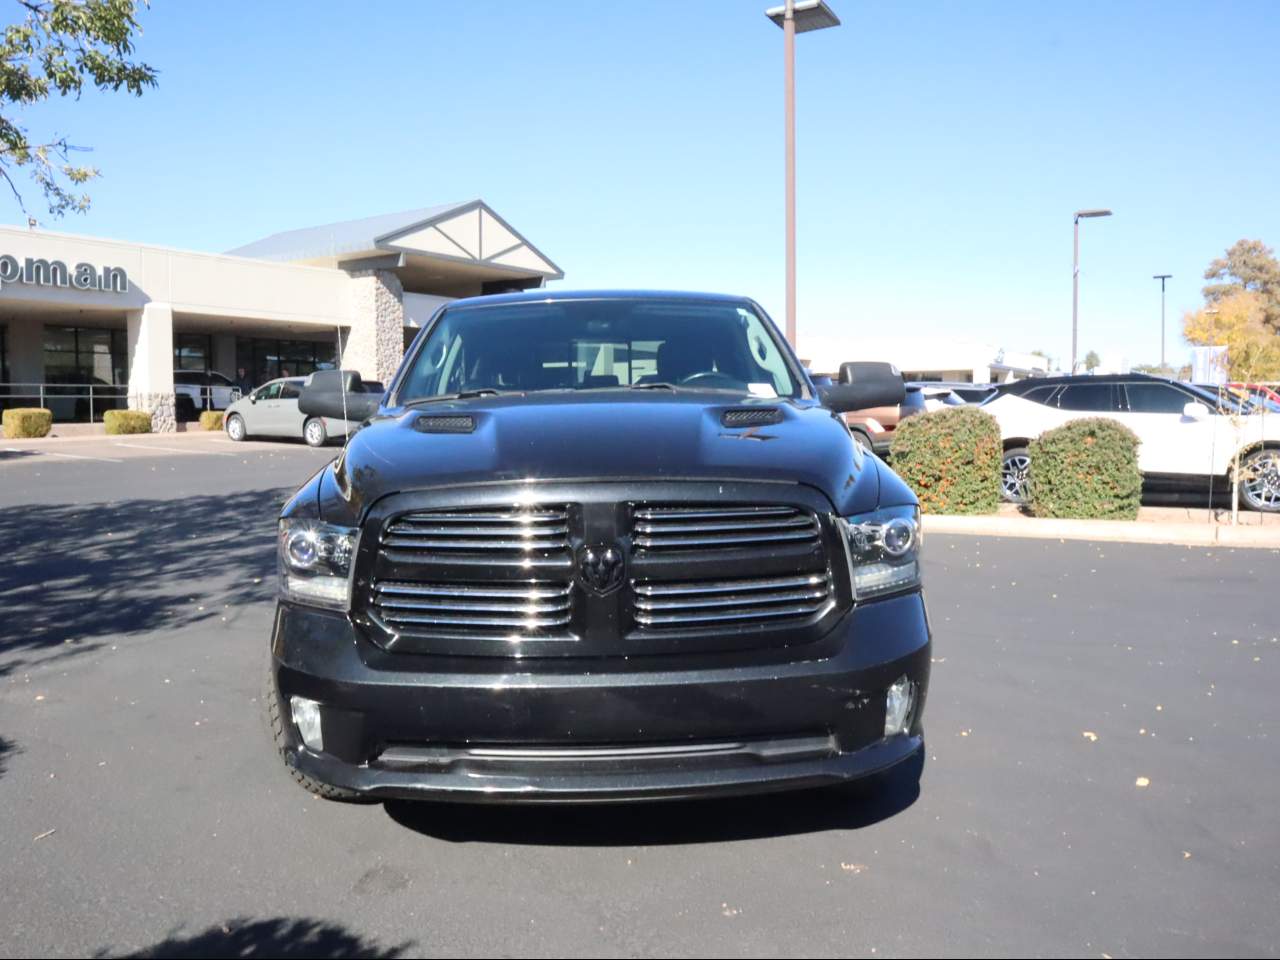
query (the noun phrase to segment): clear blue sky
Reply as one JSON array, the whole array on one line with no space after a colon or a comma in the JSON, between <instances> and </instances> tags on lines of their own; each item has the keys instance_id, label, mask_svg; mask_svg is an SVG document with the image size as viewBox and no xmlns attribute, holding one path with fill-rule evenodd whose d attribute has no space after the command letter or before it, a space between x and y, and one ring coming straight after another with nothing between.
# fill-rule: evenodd
<instances>
[{"instance_id":1,"label":"clear blue sky","mask_svg":"<svg viewBox=\"0 0 1280 960\"><path fill-rule=\"evenodd\" d=\"M138 55L160 69L160 87L139 100L97 95L30 113L32 133L53 129L95 149L87 157L102 170L91 213L49 227L204 250L224 250L277 230L481 196L566 270L566 285L708 289L753 295L782 321L782 37L761 13L770 0L344 3L156 2L145 12ZM844 26L798 38L800 324L824 333L898 330L992 341L1011 350L1044 349L1061 358L1070 348L1071 211L1109 205L1117 216L1082 225L1081 350L1115 351L1136 362L1158 359L1158 273L1170 273L1170 330L1183 309L1197 305L1206 263L1241 236L1280 245L1280 5L1274 2L902 3L831 0Z\"/></svg>"}]
</instances>

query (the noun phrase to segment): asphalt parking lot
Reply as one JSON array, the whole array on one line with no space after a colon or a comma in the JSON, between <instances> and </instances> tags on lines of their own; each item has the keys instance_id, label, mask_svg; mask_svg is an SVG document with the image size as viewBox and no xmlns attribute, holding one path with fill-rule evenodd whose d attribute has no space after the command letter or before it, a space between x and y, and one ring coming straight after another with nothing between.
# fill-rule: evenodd
<instances>
[{"instance_id":1,"label":"asphalt parking lot","mask_svg":"<svg viewBox=\"0 0 1280 960\"><path fill-rule=\"evenodd\" d=\"M536 809L330 804L303 793L277 764L259 715L258 692L272 613L273 516L283 498L335 453L293 444L228 444L215 437L67 442L35 453L0 450L0 861L0 952L5 956L155 954L170 956L629 955L979 956L1275 955L1280 939L1280 760L1277 756L1280 552L932 536L924 548L936 656L926 722L929 755L919 795L899 785L867 804L826 793L628 808Z\"/></svg>"}]
</instances>

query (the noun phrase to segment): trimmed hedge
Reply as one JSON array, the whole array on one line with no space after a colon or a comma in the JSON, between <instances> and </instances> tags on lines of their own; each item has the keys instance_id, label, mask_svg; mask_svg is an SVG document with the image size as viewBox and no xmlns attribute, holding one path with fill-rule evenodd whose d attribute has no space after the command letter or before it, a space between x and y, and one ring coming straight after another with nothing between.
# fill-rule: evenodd
<instances>
[{"instance_id":1,"label":"trimmed hedge","mask_svg":"<svg viewBox=\"0 0 1280 960\"><path fill-rule=\"evenodd\" d=\"M223 411L204 411L200 413L199 422L202 429L206 431L220 431L223 427Z\"/></svg>"},{"instance_id":2,"label":"trimmed hedge","mask_svg":"<svg viewBox=\"0 0 1280 960\"><path fill-rule=\"evenodd\" d=\"M105 432L110 435L150 433L152 428L152 417L149 412L132 410L109 410L104 413Z\"/></svg>"},{"instance_id":3,"label":"trimmed hedge","mask_svg":"<svg viewBox=\"0 0 1280 960\"><path fill-rule=\"evenodd\" d=\"M1000 502L1002 449L1000 427L993 416L972 406L957 406L909 417L898 424L891 445L892 467L918 496L922 512L941 514L982 514L995 512Z\"/></svg>"},{"instance_id":4,"label":"trimmed hedge","mask_svg":"<svg viewBox=\"0 0 1280 960\"><path fill-rule=\"evenodd\" d=\"M1101 418L1089 418L1073 421L1043 434L1029 445L1031 509L1038 517L1102 519L1136 519L1140 504L1142 477L1138 464L1139 439L1130 429L1114 421Z\"/></svg>"},{"instance_id":5,"label":"trimmed hedge","mask_svg":"<svg viewBox=\"0 0 1280 960\"><path fill-rule=\"evenodd\" d=\"M40 438L49 434L53 423L52 411L42 408L9 408L1 414L3 435L7 439Z\"/></svg>"}]
</instances>

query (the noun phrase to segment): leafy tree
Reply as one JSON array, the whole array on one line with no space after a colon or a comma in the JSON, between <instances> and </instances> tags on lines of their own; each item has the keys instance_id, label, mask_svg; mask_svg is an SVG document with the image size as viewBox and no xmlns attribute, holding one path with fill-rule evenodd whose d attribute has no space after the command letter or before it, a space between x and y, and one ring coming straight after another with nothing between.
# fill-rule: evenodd
<instances>
[{"instance_id":1,"label":"leafy tree","mask_svg":"<svg viewBox=\"0 0 1280 960\"><path fill-rule=\"evenodd\" d=\"M1213 305L1226 298L1244 291L1257 293L1262 314L1262 322L1275 333L1280 333L1280 263L1274 255L1274 251L1259 240L1238 240L1223 256L1212 261L1204 275L1206 280L1215 281L1204 287L1202 292L1208 304Z\"/></svg>"},{"instance_id":2,"label":"leafy tree","mask_svg":"<svg viewBox=\"0 0 1280 960\"><path fill-rule=\"evenodd\" d=\"M1249 290L1240 290L1220 297L1210 305L1185 315L1183 322L1184 337L1189 343L1200 345L1227 346L1228 378L1233 381L1248 382L1259 380L1280 379L1280 338L1265 322L1265 302L1262 293Z\"/></svg>"},{"instance_id":3,"label":"leafy tree","mask_svg":"<svg viewBox=\"0 0 1280 960\"><path fill-rule=\"evenodd\" d=\"M23 20L5 27L0 43L0 172L25 213L26 206L14 177L24 170L41 189L50 214L60 217L68 211L82 212L88 209L91 199L78 188L99 175L97 168L71 163L70 153L86 149L72 145L64 135L32 137L18 119L23 110L55 96L79 98L87 84L100 90L125 91L137 96L156 85L156 71L149 65L131 60L135 35L141 32L136 19L137 0L17 0Z\"/></svg>"},{"instance_id":4,"label":"leafy tree","mask_svg":"<svg viewBox=\"0 0 1280 960\"><path fill-rule=\"evenodd\" d=\"M1090 350L1086 355L1084 362L1085 370L1092 371L1098 368L1101 364L1100 358L1096 351Z\"/></svg>"}]
</instances>

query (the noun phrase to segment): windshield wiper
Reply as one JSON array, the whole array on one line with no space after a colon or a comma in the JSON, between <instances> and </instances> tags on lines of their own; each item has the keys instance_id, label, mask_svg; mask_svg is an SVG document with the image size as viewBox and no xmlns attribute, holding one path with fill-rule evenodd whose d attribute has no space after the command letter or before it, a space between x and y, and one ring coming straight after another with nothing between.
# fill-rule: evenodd
<instances>
[{"instance_id":1,"label":"windshield wiper","mask_svg":"<svg viewBox=\"0 0 1280 960\"><path fill-rule=\"evenodd\" d=\"M629 385L629 389L638 390L655 390L662 389L675 391L679 389L676 385L668 382L648 382L646 383L637 383Z\"/></svg>"},{"instance_id":2,"label":"windshield wiper","mask_svg":"<svg viewBox=\"0 0 1280 960\"><path fill-rule=\"evenodd\" d=\"M502 395L505 392L492 388L478 388L434 396L417 398L404 402L401 406L410 407L430 403Z\"/></svg>"}]
</instances>

